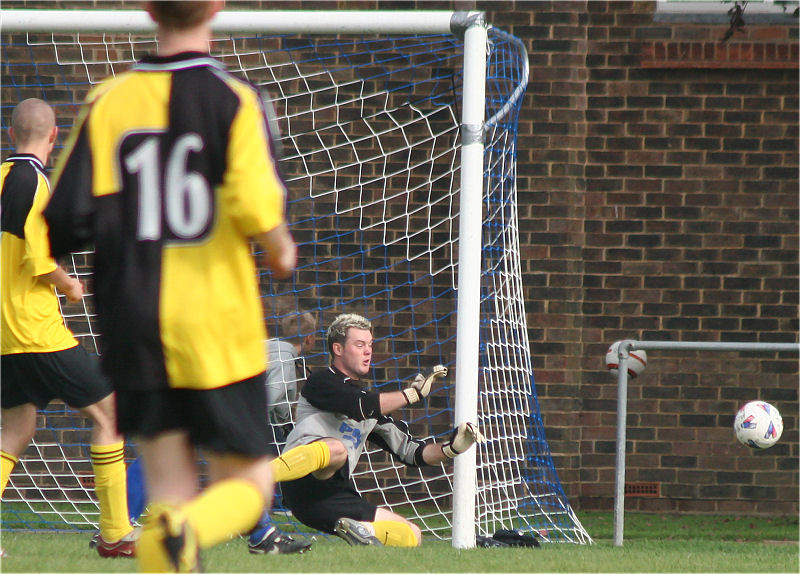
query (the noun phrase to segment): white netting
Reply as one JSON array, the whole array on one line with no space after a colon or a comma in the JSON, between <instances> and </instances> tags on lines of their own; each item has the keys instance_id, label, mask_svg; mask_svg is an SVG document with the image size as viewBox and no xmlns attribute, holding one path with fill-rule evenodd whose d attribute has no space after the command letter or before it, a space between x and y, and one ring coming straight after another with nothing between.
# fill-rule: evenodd
<instances>
[{"instance_id":1,"label":"white netting","mask_svg":"<svg viewBox=\"0 0 800 574\"><path fill-rule=\"evenodd\" d=\"M277 282L264 271L261 281L267 323L310 309L318 318L317 348L302 359L312 369L327 362L323 333L332 318L342 311L361 312L375 324L374 376L379 388L393 390L407 383L419 370L440 363L451 367L451 376L421 407L400 413L417 437L443 438L453 424L458 239L460 126L462 43L451 34L394 38L221 37L211 42L211 53L260 88L274 104L280 127L284 174L289 186L288 215L301 260L293 281ZM478 456L478 525L484 535L502 527L534 530L553 541L586 542L590 540L570 508L552 463L536 401L523 300L516 204L516 123L527 74L526 56L515 38L490 28L490 59L487 67L486 140L481 309L479 422L489 440ZM155 49L154 38L135 35L22 35L4 36L4 112L18 100L35 95L52 102L65 134L87 89L109 75L124 72L132 61ZM12 475L7 499L19 505L4 505L4 528L90 527L98 519L90 487L86 422L56 403L42 414L36 440ZM359 490L373 501L410 516L426 531L447 538L452 522L452 464L418 470L406 468L378 450L369 450L354 475ZM83 305L64 305L65 320L88 349L97 353L90 271L91 253L73 255L67 270L89 281ZM278 518L288 530L292 519Z\"/></svg>"}]
</instances>

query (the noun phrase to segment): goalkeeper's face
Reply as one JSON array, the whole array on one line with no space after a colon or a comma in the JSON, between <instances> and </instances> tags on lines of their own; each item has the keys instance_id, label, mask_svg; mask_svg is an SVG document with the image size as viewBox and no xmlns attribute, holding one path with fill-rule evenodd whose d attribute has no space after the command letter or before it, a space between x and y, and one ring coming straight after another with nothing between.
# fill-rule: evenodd
<instances>
[{"instance_id":1,"label":"goalkeeper's face","mask_svg":"<svg viewBox=\"0 0 800 574\"><path fill-rule=\"evenodd\" d=\"M334 365L343 373L352 378L359 379L368 373L370 368L372 353L373 337L369 330L364 330L351 327L347 331L344 344L334 343Z\"/></svg>"}]
</instances>

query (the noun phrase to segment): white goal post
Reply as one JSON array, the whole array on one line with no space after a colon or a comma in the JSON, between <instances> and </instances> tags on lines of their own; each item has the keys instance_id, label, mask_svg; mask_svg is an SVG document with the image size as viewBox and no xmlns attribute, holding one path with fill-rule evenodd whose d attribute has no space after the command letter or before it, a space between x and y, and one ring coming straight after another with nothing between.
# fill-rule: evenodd
<instances>
[{"instance_id":1,"label":"white goal post","mask_svg":"<svg viewBox=\"0 0 800 574\"><path fill-rule=\"evenodd\" d=\"M555 492L532 496L536 516L544 515L550 529L538 529L542 536L582 543L591 541L565 499L554 470L545 438L539 434L541 421L532 384L533 375L524 320L518 265L519 248L516 230L516 204L500 215L513 219L503 233L510 245L496 251L515 271L501 288L503 301L495 305L499 313L514 314L516 321L512 335L499 334L497 340L485 341L481 333L504 327L505 317L485 318L485 247L491 236L485 230L487 194L494 193L487 172L494 171L514 177L516 168L505 157L496 157L484 144L487 133L497 129L498 118L511 114L523 95L528 76L527 54L520 41L497 29L492 40L483 12L467 11L226 11L220 12L211 24L215 34L362 36L373 35L456 35L463 43L463 57L459 73L461 94L454 108L460 112L457 128L457 164L452 170L453 186L458 192L458 215L452 219L453 246L436 241L437 223L430 223L428 255L437 255L443 250L450 255L457 297L454 311L446 316L455 323L455 387L452 426L468 421L501 428L491 407L496 397L520 411L522 433L535 433L536 452L518 451L496 436L497 450L478 462L477 448L456 458L453 474L452 545L458 548L475 547L477 520L503 524L510 502L501 494L481 495L478 476L491 475L501 489L518 488L520 470L508 467L524 467L525 476L548 476L544 482ZM3 10L0 14L0 33L7 34L75 35L83 59L80 35L96 37L117 34L153 34L156 27L144 11L132 10ZM513 43L520 50L518 83L509 86L509 96L495 110L488 105L486 95L488 56L499 39ZM509 364L483 364L484 347L492 348L513 345ZM507 385L519 371L527 396L501 389L486 391L484 387L495 377ZM405 109L420 116L419 125L430 128L439 118L418 113L413 100ZM491 497L499 510L476 512L477 500ZM553 523L547 513L567 516L568 528ZM290 134L295 150L310 132L301 132L296 138ZM323 149L334 165L336 151L324 145ZM365 220L369 204L361 204L357 213ZM432 150L429 159L431 174L437 171ZM336 138L352 144L347 133L337 133ZM491 466L501 455L509 457L496 468ZM110 56L106 68L122 67ZM513 130L507 145L514 147L517 128ZM313 95L314 84L302 78L291 81L308 84ZM383 208L386 214L397 205L387 201ZM408 255L408 268L416 264L417 256ZM431 134L435 149L442 137ZM362 227L365 237L375 225ZM249 58L234 51L230 58ZM433 329L427 323L419 326L420 331ZM383 221L384 237L392 235ZM298 150L298 163L307 161ZM412 242L406 238L406 248L411 252ZM402 137L416 134L411 127ZM435 218L430 204L428 220ZM516 437L514 445L529 439ZM431 270L441 262L430 262ZM333 99L341 99L338 89ZM318 311L329 311L322 304Z\"/></svg>"},{"instance_id":2,"label":"white goal post","mask_svg":"<svg viewBox=\"0 0 800 574\"><path fill-rule=\"evenodd\" d=\"M624 535L624 502L627 413L628 362L630 359L630 352L635 350L654 351L658 350L728 352L800 352L800 343L714 342L690 342L619 340L618 356L617 422L614 509L614 532L613 541L615 546L622 546Z\"/></svg>"}]
</instances>

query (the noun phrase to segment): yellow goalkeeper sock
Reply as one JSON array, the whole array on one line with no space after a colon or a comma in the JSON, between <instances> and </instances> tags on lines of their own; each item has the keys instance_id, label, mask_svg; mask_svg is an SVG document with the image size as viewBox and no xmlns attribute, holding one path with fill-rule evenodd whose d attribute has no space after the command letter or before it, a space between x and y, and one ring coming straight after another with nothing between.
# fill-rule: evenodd
<instances>
[{"instance_id":1,"label":"yellow goalkeeper sock","mask_svg":"<svg viewBox=\"0 0 800 574\"><path fill-rule=\"evenodd\" d=\"M294 480L326 467L330 461L330 449L324 441L317 441L306 445L295 447L285 452L277 458L272 460L270 464L275 482L282 482Z\"/></svg>"},{"instance_id":2,"label":"yellow goalkeeper sock","mask_svg":"<svg viewBox=\"0 0 800 574\"><path fill-rule=\"evenodd\" d=\"M372 523L376 538L382 542L385 546L408 547L415 547L420 544L412 528L406 523L395 521L376 521Z\"/></svg>"},{"instance_id":3,"label":"yellow goalkeeper sock","mask_svg":"<svg viewBox=\"0 0 800 574\"><path fill-rule=\"evenodd\" d=\"M265 502L264 496L253 482L242 479L227 479L214 484L181 508L197 537L199 548L207 548L231 538L252 528L263 513Z\"/></svg>"},{"instance_id":4,"label":"yellow goalkeeper sock","mask_svg":"<svg viewBox=\"0 0 800 574\"><path fill-rule=\"evenodd\" d=\"M0 498L4 492L13 469L18 461L18 458L4 451L0 451Z\"/></svg>"},{"instance_id":5,"label":"yellow goalkeeper sock","mask_svg":"<svg viewBox=\"0 0 800 574\"><path fill-rule=\"evenodd\" d=\"M118 540L133 530L129 520L127 500L126 469L124 461L124 442L120 442L107 445L91 445L90 456L95 478L95 492L99 502L100 512L99 524L101 536L106 540L112 542Z\"/></svg>"}]
</instances>

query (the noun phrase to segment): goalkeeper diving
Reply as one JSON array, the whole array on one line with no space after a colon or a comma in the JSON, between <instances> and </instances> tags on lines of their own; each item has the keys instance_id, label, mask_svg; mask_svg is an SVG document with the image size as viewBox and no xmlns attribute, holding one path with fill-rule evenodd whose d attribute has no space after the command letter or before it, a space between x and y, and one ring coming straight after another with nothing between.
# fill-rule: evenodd
<instances>
[{"instance_id":1,"label":"goalkeeper diving","mask_svg":"<svg viewBox=\"0 0 800 574\"><path fill-rule=\"evenodd\" d=\"M421 545L423 535L415 524L388 509L368 502L356 490L351 476L368 442L388 452L395 458L412 467L435 465L461 454L475 443L485 441L475 424L467 422L455 427L446 442L425 441L412 437L406 423L392 418L390 413L426 399L434 384L447 375L447 368L438 364L428 375L419 375L406 389L388 392L370 391L362 380L369 372L372 358L373 328L369 320L357 314L341 314L333 321L327 331L327 345L330 356L330 366L312 372L302 390L296 409L296 425L288 436L284 454L270 462L275 480L282 483L284 502L300 522L315 529L337 535L352 545L364 545L414 547Z\"/></svg>"}]
</instances>

